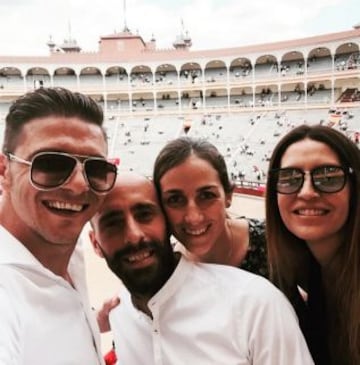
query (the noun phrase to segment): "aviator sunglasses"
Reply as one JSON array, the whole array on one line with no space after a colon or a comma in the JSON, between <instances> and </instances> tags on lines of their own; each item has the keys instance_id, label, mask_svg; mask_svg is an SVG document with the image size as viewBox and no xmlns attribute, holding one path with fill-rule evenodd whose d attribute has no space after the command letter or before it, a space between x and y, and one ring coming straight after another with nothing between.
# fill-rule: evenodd
<instances>
[{"instance_id":1,"label":"aviator sunglasses","mask_svg":"<svg viewBox=\"0 0 360 365\"><path fill-rule=\"evenodd\" d=\"M117 174L117 167L103 158L99 157L93 157L78 155L74 155L58 152L41 152L34 155L31 161L25 160L10 153L6 153L9 160L30 166L30 181L33 186L40 190L50 190L58 188L67 182L73 173L78 161L82 164L82 169L84 177L91 189L98 193L104 193L110 191L115 182Z\"/></svg>"},{"instance_id":2,"label":"aviator sunglasses","mask_svg":"<svg viewBox=\"0 0 360 365\"><path fill-rule=\"evenodd\" d=\"M276 184L276 191L281 194L292 194L300 191L304 183L305 175L310 174L312 185L315 190L322 193L336 193L343 189L346 183L348 174L353 173L351 168L346 169L340 166L330 165L325 166L320 166L315 168L310 171L304 171L298 168L284 168L274 169L270 171L270 176Z\"/></svg>"}]
</instances>

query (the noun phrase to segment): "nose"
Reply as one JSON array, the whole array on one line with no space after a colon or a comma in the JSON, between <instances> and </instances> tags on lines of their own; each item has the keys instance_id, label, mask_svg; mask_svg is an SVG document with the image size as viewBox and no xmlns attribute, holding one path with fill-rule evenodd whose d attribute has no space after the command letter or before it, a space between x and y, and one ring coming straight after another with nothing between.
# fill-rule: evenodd
<instances>
[{"instance_id":1,"label":"nose","mask_svg":"<svg viewBox=\"0 0 360 365\"><path fill-rule=\"evenodd\" d=\"M306 173L304 177L304 181L303 185L298 193L298 197L307 200L312 199L319 196L319 194L317 190L315 190L313 185L311 177L309 173Z\"/></svg>"},{"instance_id":2,"label":"nose","mask_svg":"<svg viewBox=\"0 0 360 365\"><path fill-rule=\"evenodd\" d=\"M90 188L84 174L83 168L82 164L78 161L77 164L72 172L70 176L65 184L66 188L70 190L75 193L79 193L79 194L89 190Z\"/></svg>"},{"instance_id":3,"label":"nose","mask_svg":"<svg viewBox=\"0 0 360 365\"><path fill-rule=\"evenodd\" d=\"M201 210L194 201L189 201L187 206L186 209L185 217L184 218L186 223L192 224L196 224L203 220L203 214Z\"/></svg>"},{"instance_id":4,"label":"nose","mask_svg":"<svg viewBox=\"0 0 360 365\"><path fill-rule=\"evenodd\" d=\"M135 217L129 217L126 221L125 234L125 238L124 236L125 241L127 244L136 245L143 241L145 237L145 235L141 225L133 218Z\"/></svg>"}]
</instances>

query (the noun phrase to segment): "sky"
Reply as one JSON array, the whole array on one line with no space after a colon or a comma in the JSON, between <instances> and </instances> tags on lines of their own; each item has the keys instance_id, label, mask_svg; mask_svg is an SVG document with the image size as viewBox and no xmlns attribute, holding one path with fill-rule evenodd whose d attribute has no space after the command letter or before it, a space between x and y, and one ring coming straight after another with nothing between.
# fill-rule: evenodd
<instances>
[{"instance_id":1,"label":"sky","mask_svg":"<svg viewBox=\"0 0 360 365\"><path fill-rule=\"evenodd\" d=\"M125 23L133 34L140 34L146 43L154 35L159 49L169 49L177 36L184 30L188 31L192 41L194 50L224 48L294 39L352 29L354 25L360 25L360 0L178 0L174 1L168 0L0 0L0 56L23 55L45 55L49 53L46 44L50 37L56 44L60 44L71 36L84 51L94 52L98 50L98 42L101 36L123 31Z\"/></svg>"}]
</instances>

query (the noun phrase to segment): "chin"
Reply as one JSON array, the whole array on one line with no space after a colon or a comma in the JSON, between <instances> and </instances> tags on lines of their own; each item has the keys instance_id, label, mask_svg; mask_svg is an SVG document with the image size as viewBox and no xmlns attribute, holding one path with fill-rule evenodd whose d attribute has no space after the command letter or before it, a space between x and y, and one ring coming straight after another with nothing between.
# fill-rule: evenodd
<instances>
[{"instance_id":1,"label":"chin","mask_svg":"<svg viewBox=\"0 0 360 365\"><path fill-rule=\"evenodd\" d=\"M56 234L48 233L49 234L44 233L43 237L46 241L50 243L54 246L67 246L74 245L77 241L79 235L71 235L67 234L66 236L59 236L58 231Z\"/></svg>"},{"instance_id":2,"label":"chin","mask_svg":"<svg viewBox=\"0 0 360 365\"><path fill-rule=\"evenodd\" d=\"M194 249L191 251L190 251L191 253L202 261L206 261L205 260L209 253L210 249L203 249L199 248L201 249Z\"/></svg>"}]
</instances>

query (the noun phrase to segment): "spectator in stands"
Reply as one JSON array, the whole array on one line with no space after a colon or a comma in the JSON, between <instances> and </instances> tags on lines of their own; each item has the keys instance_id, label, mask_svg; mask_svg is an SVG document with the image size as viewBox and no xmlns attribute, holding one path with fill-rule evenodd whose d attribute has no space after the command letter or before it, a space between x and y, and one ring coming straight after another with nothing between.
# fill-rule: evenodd
<instances>
[{"instance_id":1,"label":"spectator in stands","mask_svg":"<svg viewBox=\"0 0 360 365\"><path fill-rule=\"evenodd\" d=\"M230 218L225 209L230 208L234 186L229 179L227 168L223 157L214 145L205 140L186 137L181 137L171 141L159 152L154 165L153 178L163 207L169 222L172 233L178 241L182 243L188 251L201 261L205 262L229 265L242 268L257 274L268 277L264 220L250 219L242 217Z\"/></svg>"},{"instance_id":2,"label":"spectator in stands","mask_svg":"<svg viewBox=\"0 0 360 365\"><path fill-rule=\"evenodd\" d=\"M116 167L106 161L107 141L103 127L103 113L95 101L84 95L59 88L40 88L21 97L12 104L7 115L0 165L0 172L2 183L0 240L1 244L0 271L0 364L28 364L46 365L83 364L103 364L97 325L88 302L83 259L77 241L84 225L98 209L108 191L112 188L116 177Z\"/></svg>"},{"instance_id":3,"label":"spectator in stands","mask_svg":"<svg viewBox=\"0 0 360 365\"><path fill-rule=\"evenodd\" d=\"M92 220L91 240L97 254L105 259L110 269L121 279L125 286L120 292L121 304L110 313L111 326L113 331L117 356L122 364L136 365L161 363L166 364L204 364L299 365L313 364L294 312L287 300L269 281L245 271L226 266L196 263L173 251L171 245L166 222L160 206L154 185L150 180L133 173L124 173L117 181L116 185Z\"/></svg>"},{"instance_id":4,"label":"spectator in stands","mask_svg":"<svg viewBox=\"0 0 360 365\"><path fill-rule=\"evenodd\" d=\"M360 242L360 152L356 145L340 132L328 127L317 125L313 126L302 125L289 132L276 146L271 157L267 186L266 205L267 239L272 280L286 295L296 310L303 331L316 364L360 364Z\"/></svg>"}]
</instances>

